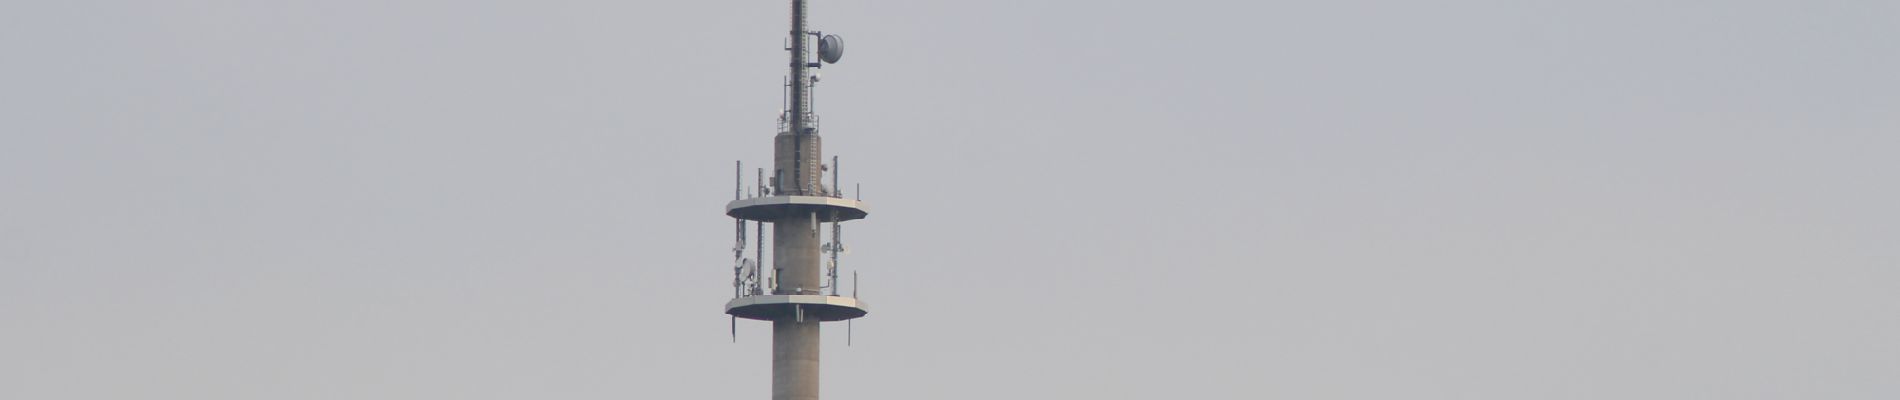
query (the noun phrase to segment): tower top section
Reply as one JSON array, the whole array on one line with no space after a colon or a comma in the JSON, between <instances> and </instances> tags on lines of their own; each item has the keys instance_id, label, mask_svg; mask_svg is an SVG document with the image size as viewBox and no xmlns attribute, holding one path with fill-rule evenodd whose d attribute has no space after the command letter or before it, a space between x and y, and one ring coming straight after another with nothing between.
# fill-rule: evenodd
<instances>
[{"instance_id":1,"label":"tower top section","mask_svg":"<svg viewBox=\"0 0 1900 400\"><path fill-rule=\"evenodd\" d=\"M789 75L785 83L786 108L779 115L771 186L775 194L806 196L824 196L836 194L837 188L824 188L821 177L823 172L821 142L819 135L819 118L814 111L813 88L818 79L816 71L827 63L839 60L843 54L843 40L835 35L827 35L809 28L809 9L807 0L793 0L790 36L788 42ZM818 58L812 57L814 38L817 44Z\"/></svg>"},{"instance_id":2,"label":"tower top section","mask_svg":"<svg viewBox=\"0 0 1900 400\"><path fill-rule=\"evenodd\" d=\"M835 35L827 35L809 28L809 8L806 0L792 0L792 18L789 45L786 49L789 54L789 72L786 95L788 106L780 118L780 134L807 135L818 135L818 119L813 110L812 88L818 81L816 70L829 63L837 63L843 56L843 39ZM813 57L814 39L817 57Z\"/></svg>"}]
</instances>

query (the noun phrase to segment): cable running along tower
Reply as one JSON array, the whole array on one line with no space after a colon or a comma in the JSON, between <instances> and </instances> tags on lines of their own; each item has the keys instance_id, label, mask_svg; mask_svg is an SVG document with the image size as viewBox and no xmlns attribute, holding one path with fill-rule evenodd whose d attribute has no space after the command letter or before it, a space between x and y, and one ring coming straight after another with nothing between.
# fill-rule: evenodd
<instances>
[{"instance_id":1,"label":"cable running along tower","mask_svg":"<svg viewBox=\"0 0 1900 400\"><path fill-rule=\"evenodd\" d=\"M737 319L768 321L773 325L772 368L772 399L777 400L818 400L819 392L820 322L846 321L867 315L868 307L856 298L855 272L851 293L841 294L838 276L838 257L845 252L840 222L865 218L868 211L860 200L846 198L838 184L838 162L835 156L829 166L823 164L818 116L813 112L812 89L818 78L815 69L838 61L843 53L842 38L807 29L807 0L792 0L789 44L789 75L785 81L784 108L779 115L771 169L759 168L752 189L745 189L743 164L736 164L734 200L726 205L726 214L735 219L736 236L733 273L734 297L724 307L732 319L735 341ZM765 224L772 224L771 262L765 265ZM758 249L748 258L747 222L751 222L757 235L751 238ZM830 187L823 182L827 170L832 181ZM828 241L823 226L829 222Z\"/></svg>"}]
</instances>

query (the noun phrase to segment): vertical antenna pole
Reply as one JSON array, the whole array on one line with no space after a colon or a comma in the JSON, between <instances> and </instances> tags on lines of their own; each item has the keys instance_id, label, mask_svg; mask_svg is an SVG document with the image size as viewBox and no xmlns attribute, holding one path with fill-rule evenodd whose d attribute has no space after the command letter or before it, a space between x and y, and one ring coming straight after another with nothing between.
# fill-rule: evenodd
<instances>
[{"instance_id":1,"label":"vertical antenna pole","mask_svg":"<svg viewBox=\"0 0 1900 400\"><path fill-rule=\"evenodd\" d=\"M735 258L733 284L736 298L743 296L743 280L742 276L743 264L743 254L746 243L745 227L744 220L735 217L736 236L734 252ZM742 169L742 161L735 160L735 201L740 200L743 186ZM734 338L736 343L736 320Z\"/></svg>"},{"instance_id":2,"label":"vertical antenna pole","mask_svg":"<svg viewBox=\"0 0 1900 400\"><path fill-rule=\"evenodd\" d=\"M768 279L764 277L764 260L763 253L765 248L763 239L764 235L763 225L763 221L756 221L755 225L757 241L759 244L756 249L757 258L757 263L759 263L760 286L765 286ZM770 280L775 289L776 283L776 268L774 268Z\"/></svg>"},{"instance_id":3,"label":"vertical antenna pole","mask_svg":"<svg viewBox=\"0 0 1900 400\"><path fill-rule=\"evenodd\" d=\"M840 290L837 278L837 274L838 260L841 249L838 245L837 235L838 233L838 224L834 219L833 224L830 258L826 273L831 291L832 296L837 296Z\"/></svg>"},{"instance_id":4,"label":"vertical antenna pole","mask_svg":"<svg viewBox=\"0 0 1900 400\"><path fill-rule=\"evenodd\" d=\"M833 197L842 198L842 188L839 184L841 169L838 156L834 155L832 165L833 184L832 187L835 193Z\"/></svg>"},{"instance_id":5,"label":"vertical antenna pole","mask_svg":"<svg viewBox=\"0 0 1900 400\"><path fill-rule=\"evenodd\" d=\"M841 226L838 220L837 212L835 210L831 213L832 223L832 238L830 246L830 264L827 273L829 278L833 296L839 295L839 284L837 271L839 258L844 249L841 240Z\"/></svg>"},{"instance_id":6,"label":"vertical antenna pole","mask_svg":"<svg viewBox=\"0 0 1900 400\"><path fill-rule=\"evenodd\" d=\"M736 236L734 249L733 284L736 298L743 296L742 288L743 282L742 272L744 265L743 255L746 244L745 225L743 220L735 218Z\"/></svg>"},{"instance_id":7,"label":"vertical antenna pole","mask_svg":"<svg viewBox=\"0 0 1900 400\"><path fill-rule=\"evenodd\" d=\"M810 79L807 69L808 55L807 0L793 0L792 11L792 29L790 33L791 43L790 59L792 115L793 134L805 134L808 127L806 116L810 111Z\"/></svg>"}]
</instances>

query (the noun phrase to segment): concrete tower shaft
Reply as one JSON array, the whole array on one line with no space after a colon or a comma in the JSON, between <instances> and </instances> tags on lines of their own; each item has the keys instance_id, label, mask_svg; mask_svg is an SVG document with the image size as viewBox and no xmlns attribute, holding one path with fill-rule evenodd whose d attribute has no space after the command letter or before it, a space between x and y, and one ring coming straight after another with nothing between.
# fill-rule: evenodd
<instances>
[{"instance_id":1,"label":"concrete tower shaft","mask_svg":"<svg viewBox=\"0 0 1900 400\"><path fill-rule=\"evenodd\" d=\"M825 284L821 267L821 255L820 232L816 218L809 214L789 216L773 221L773 264L778 284L772 294L785 295L819 295Z\"/></svg>"},{"instance_id":2,"label":"concrete tower shaft","mask_svg":"<svg viewBox=\"0 0 1900 400\"><path fill-rule=\"evenodd\" d=\"M814 127L808 129L810 133L802 134L783 132L774 137L774 162L775 172L773 176L777 179L776 192L789 195L825 196L830 194L822 185L822 142Z\"/></svg>"},{"instance_id":3,"label":"concrete tower shaft","mask_svg":"<svg viewBox=\"0 0 1900 400\"><path fill-rule=\"evenodd\" d=\"M819 400L819 378L820 322L816 320L798 321L783 319L773 322L772 400Z\"/></svg>"},{"instance_id":4,"label":"concrete tower shaft","mask_svg":"<svg viewBox=\"0 0 1900 400\"><path fill-rule=\"evenodd\" d=\"M810 74L808 67L807 5L805 0L792 0L790 45L791 109L790 132L780 132L774 139L774 165L780 171L779 190L790 195L824 196L818 163L822 156L822 148L810 106ZM819 370L820 320L803 318L801 310L795 310L794 315L781 315L773 321L773 400L819 400ZM819 294L821 270L819 232L815 213L808 216L788 215L773 222L774 260L778 285L773 294L786 295Z\"/></svg>"}]
</instances>

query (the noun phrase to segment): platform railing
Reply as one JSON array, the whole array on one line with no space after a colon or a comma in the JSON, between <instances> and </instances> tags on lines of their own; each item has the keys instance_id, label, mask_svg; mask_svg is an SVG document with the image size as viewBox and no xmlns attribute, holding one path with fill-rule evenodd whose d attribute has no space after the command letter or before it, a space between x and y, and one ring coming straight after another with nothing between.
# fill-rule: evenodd
<instances>
[{"instance_id":1,"label":"platform railing","mask_svg":"<svg viewBox=\"0 0 1900 400\"><path fill-rule=\"evenodd\" d=\"M787 111L780 114L777 123L777 131L780 133L790 133L792 128L791 112ZM803 117L805 126L814 130L820 127L820 117L814 113L807 112Z\"/></svg>"}]
</instances>

